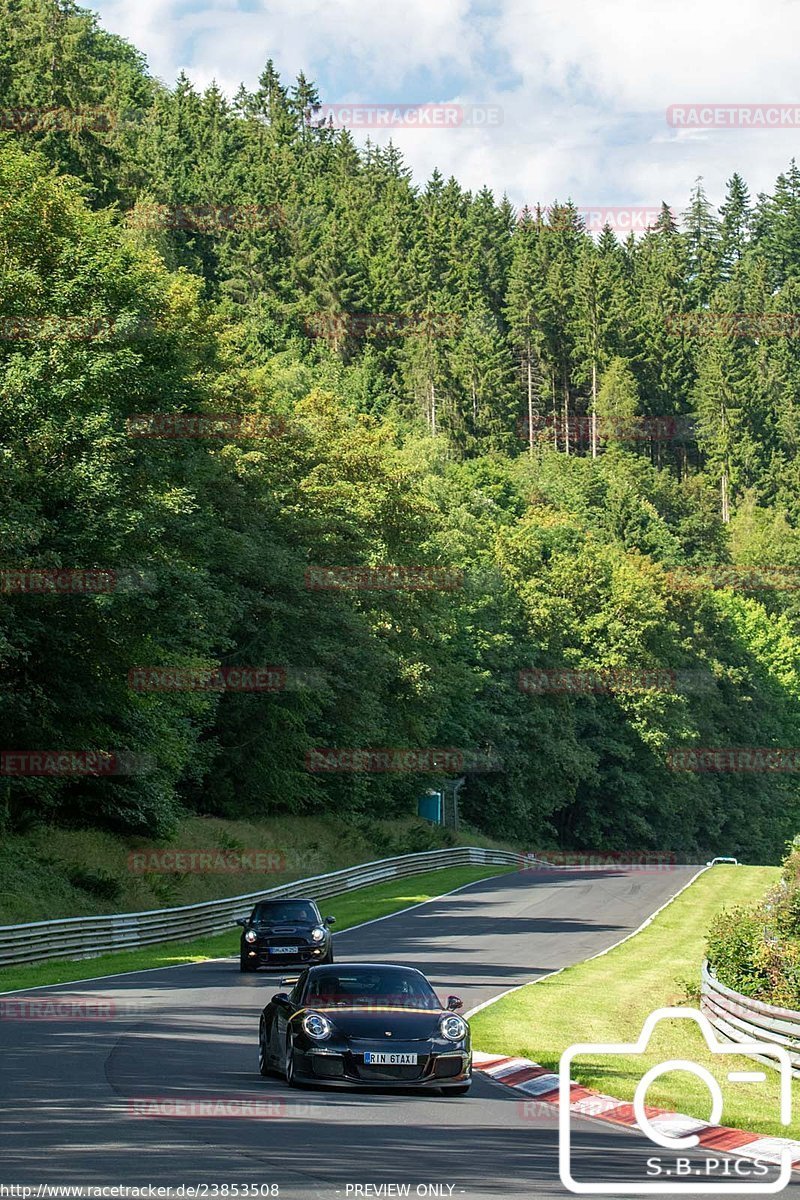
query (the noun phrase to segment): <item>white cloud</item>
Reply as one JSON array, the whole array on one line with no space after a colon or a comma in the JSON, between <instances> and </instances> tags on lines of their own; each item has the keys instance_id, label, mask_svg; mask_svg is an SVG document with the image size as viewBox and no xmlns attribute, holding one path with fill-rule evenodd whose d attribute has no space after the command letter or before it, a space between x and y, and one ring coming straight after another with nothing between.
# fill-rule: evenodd
<instances>
[{"instance_id":1,"label":"white cloud","mask_svg":"<svg viewBox=\"0 0 800 1200\"><path fill-rule=\"evenodd\" d=\"M286 83L300 71L321 84L325 101L435 100L504 106L504 123L494 128L392 132L420 182L436 167L474 190L486 183L499 195L506 190L517 205L571 196L580 204L652 204L664 200L682 209L695 176L703 173L711 198L721 201L725 180L738 169L755 191L768 189L799 145L800 131L671 130L664 115L669 104L696 102L800 102L796 63L800 8L793 0L672 0L607 0L602 6L581 0L496 0L492 9L475 15L468 0L407 0L401 5L380 4L377 0L256 0L257 11L241 11L234 0L213 0L191 9L184 0L101 0L99 9L107 27L128 37L147 54L154 73L171 82L181 67L202 87L214 78L230 93L243 81L252 87L267 57L273 57ZM387 141L387 134L371 132L374 141Z\"/></svg>"}]
</instances>

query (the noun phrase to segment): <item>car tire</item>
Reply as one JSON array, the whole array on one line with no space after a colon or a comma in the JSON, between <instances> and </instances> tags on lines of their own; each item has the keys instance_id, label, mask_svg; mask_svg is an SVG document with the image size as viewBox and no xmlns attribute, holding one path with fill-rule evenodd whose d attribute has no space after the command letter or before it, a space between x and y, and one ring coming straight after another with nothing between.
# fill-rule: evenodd
<instances>
[{"instance_id":1,"label":"car tire","mask_svg":"<svg viewBox=\"0 0 800 1200\"><path fill-rule=\"evenodd\" d=\"M271 1070L269 1055L269 1049L266 1038L266 1026L262 1017L259 1030L259 1070L262 1077L270 1076Z\"/></svg>"},{"instance_id":2,"label":"car tire","mask_svg":"<svg viewBox=\"0 0 800 1200\"><path fill-rule=\"evenodd\" d=\"M469 1083L452 1087L440 1089L443 1096L465 1096L470 1090L472 1084Z\"/></svg>"},{"instance_id":3,"label":"car tire","mask_svg":"<svg viewBox=\"0 0 800 1200\"><path fill-rule=\"evenodd\" d=\"M331 945L328 950L326 954L320 962L324 964L329 964L334 962L333 946Z\"/></svg>"},{"instance_id":4,"label":"car tire","mask_svg":"<svg viewBox=\"0 0 800 1200\"><path fill-rule=\"evenodd\" d=\"M291 1036L287 1037L284 1065L284 1072L288 1086L291 1088L296 1088L300 1086L295 1076L294 1051L293 1044Z\"/></svg>"},{"instance_id":5,"label":"car tire","mask_svg":"<svg viewBox=\"0 0 800 1200\"><path fill-rule=\"evenodd\" d=\"M257 964L250 961L240 954L240 971L243 972L251 973L257 970Z\"/></svg>"}]
</instances>

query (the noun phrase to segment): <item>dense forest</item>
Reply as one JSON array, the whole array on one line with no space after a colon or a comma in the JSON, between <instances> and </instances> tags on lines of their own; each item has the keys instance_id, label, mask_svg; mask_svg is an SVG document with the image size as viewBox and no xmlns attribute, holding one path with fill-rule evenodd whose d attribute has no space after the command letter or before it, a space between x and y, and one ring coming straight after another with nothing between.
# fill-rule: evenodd
<instances>
[{"instance_id":1,"label":"dense forest","mask_svg":"<svg viewBox=\"0 0 800 1200\"><path fill-rule=\"evenodd\" d=\"M798 774L793 770L686 770L686 747L800 747L800 489L798 479L800 340L788 314L800 312L800 169L792 161L769 195L754 197L736 174L718 212L697 180L680 215L667 208L642 237L590 236L569 200L530 211L436 174L417 187L397 148L364 147L317 119L318 91L303 75L287 86L268 61L255 91L198 93L185 76L170 89L149 75L143 55L69 0L0 0L0 725L7 751L110 750L135 766L111 773L22 775L7 765L0 781L0 823L13 830L42 820L162 834L182 809L225 816L285 812L406 813L442 776L442 759L422 756L415 770L308 770L314 748L455 749L463 817L484 830L538 847L697 850L772 858L798 826ZM224 686L149 689L135 684L141 667L180 668L188 676L270 666L281 685L248 692ZM20 572L61 570L113 573L114 585L73 594L17 588ZM594 673L606 686L520 686L521 671L552 681L560 670ZM381 567L384 580L351 571Z\"/></svg>"}]
</instances>

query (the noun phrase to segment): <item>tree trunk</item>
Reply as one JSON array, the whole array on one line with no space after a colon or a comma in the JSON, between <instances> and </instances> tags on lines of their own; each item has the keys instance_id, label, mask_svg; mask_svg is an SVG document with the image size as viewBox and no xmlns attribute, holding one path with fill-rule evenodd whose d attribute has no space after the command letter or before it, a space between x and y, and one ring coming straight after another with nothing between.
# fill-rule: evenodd
<instances>
[{"instance_id":1,"label":"tree trunk","mask_svg":"<svg viewBox=\"0 0 800 1200\"><path fill-rule=\"evenodd\" d=\"M722 518L723 522L727 524L730 520L729 499L729 481L727 467L723 467L721 482L721 498Z\"/></svg>"},{"instance_id":2,"label":"tree trunk","mask_svg":"<svg viewBox=\"0 0 800 1200\"><path fill-rule=\"evenodd\" d=\"M596 409L597 395L597 375L596 360L592 360L592 403L591 426L591 455L594 460L597 456L597 413Z\"/></svg>"},{"instance_id":3,"label":"tree trunk","mask_svg":"<svg viewBox=\"0 0 800 1200\"><path fill-rule=\"evenodd\" d=\"M565 365L562 370L563 390L564 416L564 446L566 455L570 454L569 404L569 391L566 367Z\"/></svg>"},{"instance_id":4,"label":"tree trunk","mask_svg":"<svg viewBox=\"0 0 800 1200\"><path fill-rule=\"evenodd\" d=\"M533 413L532 367L530 342L528 343L527 350L527 395L528 429L529 455L533 456L534 448Z\"/></svg>"}]
</instances>

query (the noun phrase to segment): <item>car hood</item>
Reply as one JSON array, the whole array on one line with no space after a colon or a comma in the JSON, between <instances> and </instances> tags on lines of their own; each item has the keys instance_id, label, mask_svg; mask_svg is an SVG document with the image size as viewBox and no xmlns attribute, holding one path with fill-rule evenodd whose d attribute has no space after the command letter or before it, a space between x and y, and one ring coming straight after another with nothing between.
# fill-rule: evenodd
<instances>
[{"instance_id":1,"label":"car hood","mask_svg":"<svg viewBox=\"0 0 800 1200\"><path fill-rule=\"evenodd\" d=\"M392 1041L426 1040L440 1036L439 1023L445 1013L440 1010L411 1010L392 1008L370 1010L366 1009L322 1006L316 1008L310 1007L306 1010L323 1013L332 1023L338 1032L350 1038L376 1040L390 1045ZM391 1032L392 1038L387 1036L387 1031Z\"/></svg>"}]
</instances>

